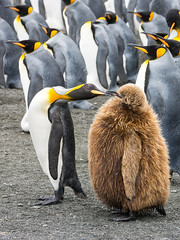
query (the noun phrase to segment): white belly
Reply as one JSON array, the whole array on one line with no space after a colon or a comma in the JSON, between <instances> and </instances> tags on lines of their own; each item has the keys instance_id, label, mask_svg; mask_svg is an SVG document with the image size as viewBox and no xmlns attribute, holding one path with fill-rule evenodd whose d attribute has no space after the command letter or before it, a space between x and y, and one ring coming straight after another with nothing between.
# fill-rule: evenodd
<instances>
[{"instance_id":1,"label":"white belly","mask_svg":"<svg viewBox=\"0 0 180 240\"><path fill-rule=\"evenodd\" d=\"M99 89L104 90L104 89L100 83L99 80L97 72L96 61L98 49L98 47L94 40L92 32L90 28L89 29L89 24L86 24L82 26L80 34L80 40L79 47L85 61L86 66L88 75L87 76L87 83L91 83L95 85L99 88Z\"/></svg>"},{"instance_id":2,"label":"white belly","mask_svg":"<svg viewBox=\"0 0 180 240\"><path fill-rule=\"evenodd\" d=\"M28 117L30 134L32 139L33 144L39 161L42 168L45 174L48 176L51 183L56 191L58 190L59 186L59 181L62 168L62 158L61 149L60 151L58 165L58 177L55 181L51 176L49 170L48 149L48 145L50 132L51 128L51 124L48 118L48 108L46 100L43 95L45 90L47 89L43 89L35 95L29 107ZM62 140L61 143L60 150L62 146Z\"/></svg>"},{"instance_id":3,"label":"white belly","mask_svg":"<svg viewBox=\"0 0 180 240\"><path fill-rule=\"evenodd\" d=\"M21 21L16 21L16 18L14 21L14 27L16 31L18 39L20 40L18 41L27 40L29 39L29 36L25 28L22 24Z\"/></svg>"},{"instance_id":4,"label":"white belly","mask_svg":"<svg viewBox=\"0 0 180 240\"><path fill-rule=\"evenodd\" d=\"M136 81L136 85L141 88L142 91L145 92L145 81L147 68L149 61L150 60L146 60L141 66L138 73Z\"/></svg>"},{"instance_id":5,"label":"white belly","mask_svg":"<svg viewBox=\"0 0 180 240\"><path fill-rule=\"evenodd\" d=\"M60 30L64 30L65 27L64 26L62 15L61 8L61 0L44 0L44 5L46 13L46 21L49 27L51 28L55 28Z\"/></svg>"}]
</instances>

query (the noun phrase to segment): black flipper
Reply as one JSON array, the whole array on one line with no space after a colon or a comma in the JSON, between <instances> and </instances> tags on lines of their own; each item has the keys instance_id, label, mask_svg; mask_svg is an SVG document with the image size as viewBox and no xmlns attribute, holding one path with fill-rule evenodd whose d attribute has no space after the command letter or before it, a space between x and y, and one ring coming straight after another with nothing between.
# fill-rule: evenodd
<instances>
[{"instance_id":1,"label":"black flipper","mask_svg":"<svg viewBox=\"0 0 180 240\"><path fill-rule=\"evenodd\" d=\"M62 153L63 165L60 182L60 186L68 186L72 188L77 196L81 198L86 198L86 195L81 187L81 184L78 178L77 171L76 173L75 154L75 145L74 130L73 123L69 109L68 104L68 103L61 103L59 104L60 110L60 117L62 125L63 133L63 142Z\"/></svg>"},{"instance_id":2,"label":"black flipper","mask_svg":"<svg viewBox=\"0 0 180 240\"><path fill-rule=\"evenodd\" d=\"M52 104L50 109L49 112L49 117L51 121L52 125L51 126L51 130L49 138L48 156L49 162L49 170L52 177L55 181L58 177L58 164L60 148L60 143L63 136L63 132L62 125L60 117L60 111L59 107L54 104Z\"/></svg>"}]
</instances>

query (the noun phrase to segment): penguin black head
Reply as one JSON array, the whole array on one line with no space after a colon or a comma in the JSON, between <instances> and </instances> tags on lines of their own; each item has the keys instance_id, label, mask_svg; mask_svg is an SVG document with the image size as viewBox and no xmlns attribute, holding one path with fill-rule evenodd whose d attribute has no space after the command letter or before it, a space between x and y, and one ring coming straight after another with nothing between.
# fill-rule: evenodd
<instances>
[{"instance_id":1,"label":"penguin black head","mask_svg":"<svg viewBox=\"0 0 180 240\"><path fill-rule=\"evenodd\" d=\"M104 17L105 17L107 22L109 23L107 24L112 24L117 22L118 18L118 15L115 13L111 11L106 11Z\"/></svg>"},{"instance_id":2,"label":"penguin black head","mask_svg":"<svg viewBox=\"0 0 180 240\"><path fill-rule=\"evenodd\" d=\"M56 35L59 31L58 29L46 27L45 26L41 26L42 28L45 32L49 38L51 38Z\"/></svg>"},{"instance_id":3,"label":"penguin black head","mask_svg":"<svg viewBox=\"0 0 180 240\"><path fill-rule=\"evenodd\" d=\"M173 57L176 57L180 55L180 42L172 39L164 39L160 37L157 39L160 39L158 40L162 42L160 43L163 43L170 51Z\"/></svg>"},{"instance_id":4,"label":"penguin black head","mask_svg":"<svg viewBox=\"0 0 180 240\"><path fill-rule=\"evenodd\" d=\"M167 12L166 16L166 20L168 25L171 30L179 26L180 24L180 10L178 9L171 9Z\"/></svg>"},{"instance_id":5,"label":"penguin black head","mask_svg":"<svg viewBox=\"0 0 180 240\"><path fill-rule=\"evenodd\" d=\"M143 12L129 12L136 15L144 22L149 22L153 19L154 15L154 12L150 11L147 11Z\"/></svg>"},{"instance_id":6,"label":"penguin black head","mask_svg":"<svg viewBox=\"0 0 180 240\"><path fill-rule=\"evenodd\" d=\"M95 85L91 84L82 84L75 87L68 89L65 88L61 86L57 86L52 88L51 87L48 94L49 96L49 102L52 103L57 100L66 101L66 102L69 101L84 100L89 99L102 95L106 95L106 94L98 89ZM108 95L113 95L111 94L107 94Z\"/></svg>"},{"instance_id":7,"label":"penguin black head","mask_svg":"<svg viewBox=\"0 0 180 240\"><path fill-rule=\"evenodd\" d=\"M66 4L64 5L69 5L75 2L75 0L64 0L62 1Z\"/></svg>"},{"instance_id":8,"label":"penguin black head","mask_svg":"<svg viewBox=\"0 0 180 240\"><path fill-rule=\"evenodd\" d=\"M140 50L147 54L149 58L149 60L153 60L157 59L165 54L167 50L165 47L157 45L143 46L138 45L134 44L127 44L128 46L132 46L138 49L139 50Z\"/></svg>"},{"instance_id":9,"label":"penguin black head","mask_svg":"<svg viewBox=\"0 0 180 240\"><path fill-rule=\"evenodd\" d=\"M30 53L34 51L40 47L41 45L41 43L35 40L23 40L21 41L8 41L5 43L10 43L18 46L24 49L26 53Z\"/></svg>"},{"instance_id":10,"label":"penguin black head","mask_svg":"<svg viewBox=\"0 0 180 240\"><path fill-rule=\"evenodd\" d=\"M20 17L23 17L29 14L33 11L33 8L27 5L19 5L15 6L5 6L17 12Z\"/></svg>"}]
</instances>

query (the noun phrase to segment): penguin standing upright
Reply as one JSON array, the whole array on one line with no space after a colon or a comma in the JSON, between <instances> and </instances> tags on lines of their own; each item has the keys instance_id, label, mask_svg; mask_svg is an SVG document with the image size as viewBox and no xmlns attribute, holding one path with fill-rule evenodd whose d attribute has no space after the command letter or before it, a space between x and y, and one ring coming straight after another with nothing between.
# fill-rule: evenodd
<instances>
[{"instance_id":1,"label":"penguin standing upright","mask_svg":"<svg viewBox=\"0 0 180 240\"><path fill-rule=\"evenodd\" d=\"M76 43L79 47L80 35L80 31L81 27L85 22L90 21L95 21L96 19L96 17L89 7L86 4L79 0L63 0L63 1L66 5L64 9L63 14L64 19L67 33Z\"/></svg>"},{"instance_id":2,"label":"penguin standing upright","mask_svg":"<svg viewBox=\"0 0 180 240\"><path fill-rule=\"evenodd\" d=\"M98 88L102 90L107 89L113 89L113 90L117 89L117 78L119 71L118 66L119 68L119 64L118 49L114 39L114 44L111 44L110 37L104 28L104 24L103 24L98 20L94 22L89 21L84 24L81 28L80 37L80 41L79 46L83 56L85 60L86 65L88 74L87 78L87 82L95 84ZM112 43L113 41L113 35L112 37Z\"/></svg>"},{"instance_id":3,"label":"penguin standing upright","mask_svg":"<svg viewBox=\"0 0 180 240\"><path fill-rule=\"evenodd\" d=\"M110 11L106 11L105 16L106 20L108 23L109 28L115 35L118 40L119 38L119 37L123 40L125 48L124 50L125 64L125 65L127 80L129 82L135 83L138 71L139 58L137 49L130 49L127 45L127 44L132 43L137 43L136 38L134 34L131 30L124 22L124 21L119 18L118 15Z\"/></svg>"},{"instance_id":4,"label":"penguin standing upright","mask_svg":"<svg viewBox=\"0 0 180 240\"><path fill-rule=\"evenodd\" d=\"M180 137L179 133L180 129L180 104L176 104L180 102L179 88L180 89L179 69L177 68L175 64L172 56L168 49L162 46L157 45L147 46L141 46L135 45L133 46L142 51L148 55L149 59L144 62L141 67L137 78L136 85L140 87L146 94L148 100L151 105L158 116L161 122L161 126L163 134L167 142L169 148L170 160L170 168L171 172L176 172L180 174L180 149L179 147Z\"/></svg>"},{"instance_id":5,"label":"penguin standing upright","mask_svg":"<svg viewBox=\"0 0 180 240\"><path fill-rule=\"evenodd\" d=\"M85 62L79 48L75 42L68 36L57 30L58 29L44 28L44 29L50 38L44 45L44 47L48 49L53 55L64 76L65 86L66 88L70 88L75 87L78 83L78 85L86 83L87 77L87 71L86 67ZM70 106L74 108L87 109L95 109L94 105L89 102L85 100L76 100L78 101L73 101L69 103Z\"/></svg>"},{"instance_id":6,"label":"penguin standing upright","mask_svg":"<svg viewBox=\"0 0 180 240\"><path fill-rule=\"evenodd\" d=\"M99 91L94 85L83 84L71 89L66 89L62 87L44 88L35 95L30 104L28 118L31 137L37 156L44 173L48 176L50 181L53 186L55 194L55 197L41 198L42 201L38 204L42 205L57 204L63 199L64 189L67 186L71 187L76 195L81 198L85 198L86 196L77 175L75 161L75 144L73 123L67 102L75 100L89 99L100 95L104 95L104 93Z\"/></svg>"},{"instance_id":7,"label":"penguin standing upright","mask_svg":"<svg viewBox=\"0 0 180 240\"><path fill-rule=\"evenodd\" d=\"M1 50L1 64L0 62L1 68L0 70L2 78L3 83L5 79L5 86L9 88L22 88L19 72L18 65L19 58L21 55L21 51L18 47L14 47L7 44L6 45L6 41L12 39L17 41L17 37L15 32L12 28L4 19L0 18L0 36L1 44L0 43ZM4 74L6 75L4 80Z\"/></svg>"},{"instance_id":8,"label":"penguin standing upright","mask_svg":"<svg viewBox=\"0 0 180 240\"><path fill-rule=\"evenodd\" d=\"M134 12L132 13L136 15L142 20L139 27L139 35L143 45L145 46L154 44L154 40L143 34L140 33L145 32L149 32L149 33L153 32L160 33L164 33L168 34L169 33L169 29L165 18L161 15L151 11L148 11L144 12Z\"/></svg>"},{"instance_id":9,"label":"penguin standing upright","mask_svg":"<svg viewBox=\"0 0 180 240\"><path fill-rule=\"evenodd\" d=\"M98 199L105 205L112 208L118 209L123 213L128 213L129 217L120 217L111 219L115 221L126 221L135 220L137 212L150 208L155 208L161 215L166 215L164 208L169 195L169 174L168 149L164 138L163 138L157 116L152 110L148 103L145 95L141 89L134 84L127 84L120 87L116 97L109 99L98 111L90 128L89 135L89 172L92 186Z\"/></svg>"},{"instance_id":10,"label":"penguin standing upright","mask_svg":"<svg viewBox=\"0 0 180 240\"><path fill-rule=\"evenodd\" d=\"M28 115L28 111L29 105L35 94L45 87L57 86L58 85L64 86L64 81L62 73L57 63L53 57L49 52L45 50L41 43L34 40L25 40L21 41L10 41L9 43L16 45L24 49L25 53L21 57L19 61L19 67L21 78L24 94L26 106L26 112L21 122L21 127L23 131L28 132L29 130Z\"/></svg>"},{"instance_id":11,"label":"penguin standing upright","mask_svg":"<svg viewBox=\"0 0 180 240\"><path fill-rule=\"evenodd\" d=\"M48 40L47 36L43 30L41 26L42 25L46 27L48 27L48 26L43 17L39 14L35 12L31 6L25 5L19 5L17 6L9 6L9 8L17 12L18 14L15 20L14 21L14 27L16 31L18 38L21 42L21 40L31 39L39 41L43 43L44 42Z\"/></svg>"}]
</instances>

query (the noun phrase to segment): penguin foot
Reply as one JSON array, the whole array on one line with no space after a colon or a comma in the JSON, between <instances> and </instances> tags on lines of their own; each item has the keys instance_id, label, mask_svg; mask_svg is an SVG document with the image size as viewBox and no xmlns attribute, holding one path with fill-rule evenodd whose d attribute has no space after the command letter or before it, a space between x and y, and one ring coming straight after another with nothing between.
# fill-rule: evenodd
<instances>
[{"instance_id":1,"label":"penguin foot","mask_svg":"<svg viewBox=\"0 0 180 240\"><path fill-rule=\"evenodd\" d=\"M83 199L87 198L87 196L83 191L79 192L74 191L75 195L80 198Z\"/></svg>"},{"instance_id":2,"label":"penguin foot","mask_svg":"<svg viewBox=\"0 0 180 240\"><path fill-rule=\"evenodd\" d=\"M51 197L42 197L37 200L39 200L41 201L35 204L36 205L40 205L44 206L49 205L53 205L61 203L61 199L59 199L53 196L49 196Z\"/></svg>"},{"instance_id":3,"label":"penguin foot","mask_svg":"<svg viewBox=\"0 0 180 240\"><path fill-rule=\"evenodd\" d=\"M135 212L129 212L129 216L125 217L121 217L123 216L114 218L109 218L109 221L119 222L123 222L134 221L136 220L136 217Z\"/></svg>"},{"instance_id":4,"label":"penguin foot","mask_svg":"<svg viewBox=\"0 0 180 240\"><path fill-rule=\"evenodd\" d=\"M162 205L158 205L156 208L157 211L162 215L166 216L166 213L164 207Z\"/></svg>"}]
</instances>

